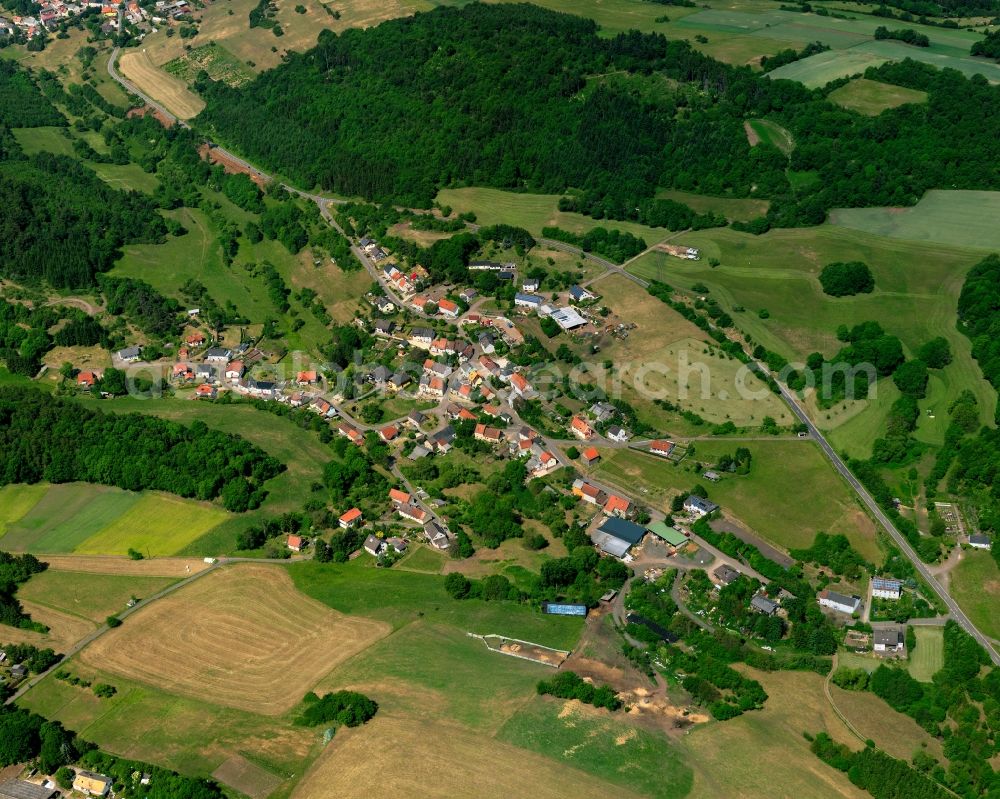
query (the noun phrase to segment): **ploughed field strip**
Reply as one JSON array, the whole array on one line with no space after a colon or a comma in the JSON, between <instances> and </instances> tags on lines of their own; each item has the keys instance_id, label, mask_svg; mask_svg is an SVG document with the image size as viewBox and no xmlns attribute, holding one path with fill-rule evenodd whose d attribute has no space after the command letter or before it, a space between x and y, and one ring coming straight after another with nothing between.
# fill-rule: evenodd
<instances>
[{"instance_id":1,"label":"ploughed field strip","mask_svg":"<svg viewBox=\"0 0 1000 799\"><path fill-rule=\"evenodd\" d=\"M164 690L216 704L271 715L287 712L331 669L369 646L389 631L388 624L342 615L298 593L283 569L259 565L243 565L220 570L141 610L121 627L110 632L82 653L82 660L107 672L154 685Z\"/></svg>"}]
</instances>

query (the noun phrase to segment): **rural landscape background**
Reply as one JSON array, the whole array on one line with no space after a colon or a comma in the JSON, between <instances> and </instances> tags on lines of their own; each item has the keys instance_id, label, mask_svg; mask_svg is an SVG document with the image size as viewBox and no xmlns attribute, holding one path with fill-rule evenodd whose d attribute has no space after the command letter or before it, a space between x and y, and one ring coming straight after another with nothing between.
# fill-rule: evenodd
<instances>
[{"instance_id":1,"label":"rural landscape background","mask_svg":"<svg viewBox=\"0 0 1000 799\"><path fill-rule=\"evenodd\" d=\"M160 799L515 796L988 798L1000 795L1000 410L1000 5L994 0L705 0L537 0L527 4L368 0L160 0L94 4L0 0L0 698L0 799L98 795Z\"/></svg>"}]
</instances>

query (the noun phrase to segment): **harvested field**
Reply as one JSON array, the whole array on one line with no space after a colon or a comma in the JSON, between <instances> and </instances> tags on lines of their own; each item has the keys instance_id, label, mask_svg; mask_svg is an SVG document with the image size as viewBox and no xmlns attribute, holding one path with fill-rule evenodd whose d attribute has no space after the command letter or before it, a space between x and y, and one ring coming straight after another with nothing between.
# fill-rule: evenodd
<instances>
[{"instance_id":1,"label":"harvested field","mask_svg":"<svg viewBox=\"0 0 1000 799\"><path fill-rule=\"evenodd\" d=\"M254 799L262 799L276 790L282 783L283 779L252 763L240 755L233 755L219 766L212 774L213 778L226 785Z\"/></svg>"},{"instance_id":2,"label":"harvested field","mask_svg":"<svg viewBox=\"0 0 1000 799\"><path fill-rule=\"evenodd\" d=\"M636 794L552 761L548 758L449 724L395 718L381 714L360 729L340 731L293 793L293 799L350 799L354 797L373 799L419 796L425 799L452 799L456 797L532 797L536 799L565 799L570 784L575 799L601 799L613 795L622 799L632 799Z\"/></svg>"},{"instance_id":3,"label":"harvested field","mask_svg":"<svg viewBox=\"0 0 1000 799\"><path fill-rule=\"evenodd\" d=\"M283 569L259 565L245 565L220 570L145 608L81 653L83 661L109 672L157 686L167 691L221 705L271 715L287 712L331 669L369 646L389 631L389 625L341 615L298 593Z\"/></svg>"},{"instance_id":4,"label":"harvested field","mask_svg":"<svg viewBox=\"0 0 1000 799\"><path fill-rule=\"evenodd\" d=\"M42 648L51 648L57 651L64 651L96 629L97 625L81 617L30 601L24 600L21 604L34 621L40 622L50 628L48 633L43 633L0 625L0 643L22 643L29 644Z\"/></svg>"},{"instance_id":5,"label":"harvested field","mask_svg":"<svg viewBox=\"0 0 1000 799\"><path fill-rule=\"evenodd\" d=\"M43 558L49 565L49 571L68 571L114 575L172 577L186 577L210 567L202 559L188 558L155 558L136 561L120 556L47 555Z\"/></svg>"},{"instance_id":6,"label":"harvested field","mask_svg":"<svg viewBox=\"0 0 1000 799\"><path fill-rule=\"evenodd\" d=\"M186 86L182 80L171 75L154 65L145 51L124 53L119 60L119 67L122 75L132 82L142 91L159 102L175 115L184 120L192 118L204 108L204 102Z\"/></svg>"}]
</instances>

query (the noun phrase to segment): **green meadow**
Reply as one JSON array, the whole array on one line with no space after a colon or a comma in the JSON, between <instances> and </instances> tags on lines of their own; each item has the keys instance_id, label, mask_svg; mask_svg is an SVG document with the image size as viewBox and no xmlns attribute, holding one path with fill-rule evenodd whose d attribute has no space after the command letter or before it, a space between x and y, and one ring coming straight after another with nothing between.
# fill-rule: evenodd
<instances>
[{"instance_id":1,"label":"green meadow","mask_svg":"<svg viewBox=\"0 0 1000 799\"><path fill-rule=\"evenodd\" d=\"M795 144L792 135L784 128L771 120L763 119L751 119L746 123L759 138L761 142L772 145L788 156L794 148Z\"/></svg>"},{"instance_id":2,"label":"green meadow","mask_svg":"<svg viewBox=\"0 0 1000 799\"><path fill-rule=\"evenodd\" d=\"M686 290L699 281L709 287L711 295L732 313L736 323L759 343L793 361L802 361L814 350L831 357L841 347L835 336L838 325L874 320L899 337L911 354L926 341L939 335L948 339L955 357L951 364L934 375L916 436L931 443L942 443L948 405L966 387L974 391L979 399L982 422L989 423L997 394L983 379L971 355L971 344L956 328L956 303L966 273L988 250L941 243L911 241L843 227L839 224L810 228L773 230L759 237L726 229L692 232L678 238L676 242L701 248L701 261L683 261L655 251L644 255L627 267L632 273ZM880 381L878 398L860 408L845 402L812 414L820 427L833 432L834 443L855 455L866 455L895 388L886 381ZM872 294L834 299L824 294L817 278L827 262L861 260L871 267L877 286ZM715 269L706 264L711 257L721 262ZM846 423L844 435L838 435L839 426ZM768 318L760 319L760 310L768 311Z\"/></svg>"},{"instance_id":3,"label":"green meadow","mask_svg":"<svg viewBox=\"0 0 1000 799\"><path fill-rule=\"evenodd\" d=\"M875 116L887 109L910 103L924 103L927 99L926 92L906 88L864 78L858 78L831 92L827 97L832 101L846 108L868 116Z\"/></svg>"},{"instance_id":4,"label":"green meadow","mask_svg":"<svg viewBox=\"0 0 1000 799\"><path fill-rule=\"evenodd\" d=\"M107 616L122 611L133 596L142 599L155 594L177 581L170 577L103 574L50 570L31 576L29 581L18 588L17 598L49 607L62 612L81 617L96 623L103 623Z\"/></svg>"},{"instance_id":5,"label":"green meadow","mask_svg":"<svg viewBox=\"0 0 1000 799\"><path fill-rule=\"evenodd\" d=\"M504 724L498 735L499 739L546 756L653 799L679 799L689 794L693 784L693 772L680 752L661 734L656 734L621 721L617 714L593 710L582 705L546 697L524 706Z\"/></svg>"},{"instance_id":6,"label":"green meadow","mask_svg":"<svg viewBox=\"0 0 1000 799\"><path fill-rule=\"evenodd\" d=\"M943 627L934 627L914 626L914 632L917 643L916 647L910 652L907 666L910 673L915 679L924 682L930 682L933 675L943 667Z\"/></svg>"},{"instance_id":7,"label":"green meadow","mask_svg":"<svg viewBox=\"0 0 1000 799\"><path fill-rule=\"evenodd\" d=\"M1000 641L1000 614L996 613L1000 604L1000 568L990 553L986 551L970 550L963 553L962 559L951 573L949 590L954 599L958 602L974 624L986 635Z\"/></svg>"}]
</instances>

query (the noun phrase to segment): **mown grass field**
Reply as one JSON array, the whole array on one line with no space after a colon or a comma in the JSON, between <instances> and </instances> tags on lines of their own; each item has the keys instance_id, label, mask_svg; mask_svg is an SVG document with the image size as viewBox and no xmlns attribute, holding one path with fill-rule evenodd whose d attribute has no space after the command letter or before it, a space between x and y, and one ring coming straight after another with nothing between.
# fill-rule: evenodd
<instances>
[{"instance_id":1,"label":"mown grass field","mask_svg":"<svg viewBox=\"0 0 1000 799\"><path fill-rule=\"evenodd\" d=\"M787 155L794 149L795 143L791 134L784 128L771 120L763 119L751 119L746 122L748 129L748 135L751 145L760 142L771 145Z\"/></svg>"},{"instance_id":2,"label":"mown grass field","mask_svg":"<svg viewBox=\"0 0 1000 799\"><path fill-rule=\"evenodd\" d=\"M947 406L966 387L978 395L983 424L988 423L997 398L972 359L970 343L956 328L956 303L966 273L987 251L930 242L908 241L830 225L812 228L775 230L757 237L726 229L686 233L678 242L702 249L702 261L688 262L655 252L644 255L627 268L635 274L687 289L697 282L704 282L718 301L732 313L737 324L758 342L792 360L801 362L814 350L831 357L841 347L835 336L837 326L875 320L900 338L910 353L936 335L948 339L954 355L954 362L935 376L942 382L933 395L921 402L922 414L916 437L939 445L943 440ZM860 410L844 402L812 415L818 426L831 432L836 447L864 457L870 452L871 430L878 430L889 403L880 399ZM834 299L824 294L817 278L827 262L861 260L870 266L877 282L874 294ZM849 418L856 419L842 434L837 428ZM714 257L722 264L710 269L705 261ZM762 308L770 313L766 320L757 315ZM880 391L893 390L880 384ZM875 421L862 418L873 414ZM732 311L738 305L746 311Z\"/></svg>"},{"instance_id":3,"label":"mown grass field","mask_svg":"<svg viewBox=\"0 0 1000 799\"><path fill-rule=\"evenodd\" d=\"M653 228L633 222L610 220L596 220L580 214L558 211L559 195L543 195L520 193L488 188L460 188L456 189L442 189L435 198L439 204L450 206L456 213L475 212L478 224L485 225L504 223L525 228L538 236L544 226L556 226L575 233L582 233L597 227L623 230L644 239L649 246L670 236L670 231L662 228Z\"/></svg>"},{"instance_id":4,"label":"mown grass field","mask_svg":"<svg viewBox=\"0 0 1000 799\"><path fill-rule=\"evenodd\" d=\"M444 580L440 576L409 571L376 569L369 559L359 558L346 564L328 565L311 561L288 566L289 573L299 590L343 613L360 615L390 622L396 629L419 618L433 625L448 625L461 631L482 634L495 633L531 641L554 648L572 649L583 627L580 619L543 615L540 610L503 603L491 603L478 600L452 600L444 590Z\"/></svg>"},{"instance_id":5,"label":"mown grass field","mask_svg":"<svg viewBox=\"0 0 1000 799\"><path fill-rule=\"evenodd\" d=\"M7 522L3 542L4 548L13 551L125 555L130 547L151 555L172 555L229 518L230 514L217 507L160 493L134 493L111 487L80 483L45 486L9 486L5 489L20 516Z\"/></svg>"},{"instance_id":6,"label":"mown grass field","mask_svg":"<svg viewBox=\"0 0 1000 799\"><path fill-rule=\"evenodd\" d=\"M501 740L541 754L652 799L681 799L689 794L693 781L691 767L663 735L640 729L620 720L620 715L595 709L577 702L546 697L526 705L503 726L497 737Z\"/></svg>"},{"instance_id":7,"label":"mown grass field","mask_svg":"<svg viewBox=\"0 0 1000 799\"><path fill-rule=\"evenodd\" d=\"M766 214L770 204L769 200L760 199L715 197L677 190L662 190L657 193L657 198L670 199L688 206L697 212L703 213L713 212L723 214L728 220L746 221L762 216Z\"/></svg>"},{"instance_id":8,"label":"mown grass field","mask_svg":"<svg viewBox=\"0 0 1000 799\"><path fill-rule=\"evenodd\" d=\"M823 678L817 674L796 672L763 673L747 669L747 674L762 684L769 697L762 710L750 712L724 723L699 725L683 737L681 746L694 770L694 786L690 795L691 799L712 799L732 795L735 785L740 796L809 797L813 799L864 799L870 795L851 784L843 775L812 754L802 732L826 731L836 740L856 749L861 745L850 735L827 702L823 693Z\"/></svg>"},{"instance_id":9,"label":"mown grass field","mask_svg":"<svg viewBox=\"0 0 1000 799\"><path fill-rule=\"evenodd\" d=\"M980 191L953 191L931 190L913 207L899 208L835 209L829 214L832 225L888 238L917 242L924 246L949 245L959 248L975 247L987 250L1000 249L1000 230L995 223L1000 213L1000 192Z\"/></svg>"},{"instance_id":10,"label":"mown grass field","mask_svg":"<svg viewBox=\"0 0 1000 799\"><path fill-rule=\"evenodd\" d=\"M949 587L951 595L956 599L975 625L985 634L995 639L1000 639L1000 615L996 612L1000 603L1000 570L990 552L971 550L963 553L962 559L952 572Z\"/></svg>"},{"instance_id":11,"label":"mown grass field","mask_svg":"<svg viewBox=\"0 0 1000 799\"><path fill-rule=\"evenodd\" d=\"M46 491L46 487L42 485L34 485L13 484L0 487L0 537L4 536L11 525L21 519L42 497Z\"/></svg>"},{"instance_id":12,"label":"mown grass field","mask_svg":"<svg viewBox=\"0 0 1000 799\"><path fill-rule=\"evenodd\" d=\"M640 489L640 498L668 512L671 498L678 492L686 493L696 484L706 485L710 498L747 525L764 539L783 549L810 547L817 532L843 533L864 556L873 561L879 560L874 524L858 505L849 489L815 445L805 440L730 442L720 440L695 441L696 451L692 459L712 463L721 455L745 446L753 453L750 475L728 476L714 484L705 482L687 461L677 465L659 458L631 450L603 450L601 460L593 471L597 478L604 478L623 487ZM794 501L790 500L790 480L794 483Z\"/></svg>"},{"instance_id":13,"label":"mown grass field","mask_svg":"<svg viewBox=\"0 0 1000 799\"><path fill-rule=\"evenodd\" d=\"M741 363L720 353L708 344L704 332L623 276L612 274L591 284L590 289L600 294L602 303L614 312L604 320L609 324L628 323L637 325L623 341L607 335L601 338L599 354L590 353L590 340L566 342L587 362L586 381L600 386L611 396L619 395L633 406L642 420L660 430L682 434L706 432L707 427L696 428L676 414L656 405L654 399L664 399L713 423L731 421L738 426L758 427L766 416L771 416L781 425L792 424L791 413L776 396L765 390L757 378L746 373ZM529 318L523 325L545 341L536 319ZM611 360L610 370L604 364Z\"/></svg>"},{"instance_id":14,"label":"mown grass field","mask_svg":"<svg viewBox=\"0 0 1000 799\"><path fill-rule=\"evenodd\" d=\"M96 623L103 623L107 616L122 611L132 596L142 599L152 595L175 582L174 578L155 576L133 576L50 570L35 575L26 583L19 587L17 594L19 598L79 616Z\"/></svg>"},{"instance_id":15,"label":"mown grass field","mask_svg":"<svg viewBox=\"0 0 1000 799\"><path fill-rule=\"evenodd\" d=\"M905 104L927 102L927 93L864 78L858 78L828 94L828 99L846 108L868 116L874 116L889 108L894 108Z\"/></svg>"},{"instance_id":16,"label":"mown grass field","mask_svg":"<svg viewBox=\"0 0 1000 799\"><path fill-rule=\"evenodd\" d=\"M943 667L943 628L933 627L915 626L914 631L917 643L916 647L909 653L908 670L914 678L923 682L930 682L933 675Z\"/></svg>"},{"instance_id":17,"label":"mown grass field","mask_svg":"<svg viewBox=\"0 0 1000 799\"><path fill-rule=\"evenodd\" d=\"M909 762L917 751L924 751L939 759L943 759L941 741L931 736L909 717L895 711L880 698L867 691L848 691L831 684L830 689L832 698L838 708L864 737L875 740L878 746L892 756Z\"/></svg>"}]
</instances>

